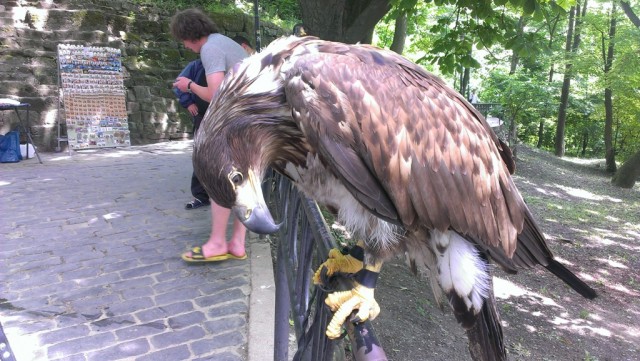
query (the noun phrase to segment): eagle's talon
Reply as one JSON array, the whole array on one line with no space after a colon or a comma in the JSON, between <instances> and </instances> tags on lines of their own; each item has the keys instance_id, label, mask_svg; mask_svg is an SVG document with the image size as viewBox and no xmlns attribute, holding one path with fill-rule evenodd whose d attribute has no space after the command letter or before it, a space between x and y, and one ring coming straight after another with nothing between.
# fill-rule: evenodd
<instances>
[{"instance_id":1,"label":"eagle's talon","mask_svg":"<svg viewBox=\"0 0 640 361\"><path fill-rule=\"evenodd\" d=\"M341 336L341 328L351 313L357 309L356 313L351 320L359 320L353 322L362 322L369 319L373 320L381 312L378 304L374 298L374 289L359 284L351 290L336 292L328 295L325 302L335 313L327 328L326 334L328 338L335 339Z\"/></svg>"},{"instance_id":2,"label":"eagle's talon","mask_svg":"<svg viewBox=\"0 0 640 361\"><path fill-rule=\"evenodd\" d=\"M350 254L344 254L338 249L335 248L330 250L327 260L318 268L313 277L314 284L324 284L323 280L327 277L322 278L324 273L323 269L326 269L326 276L331 276L337 273L352 274L357 272L363 268L363 262Z\"/></svg>"}]
</instances>

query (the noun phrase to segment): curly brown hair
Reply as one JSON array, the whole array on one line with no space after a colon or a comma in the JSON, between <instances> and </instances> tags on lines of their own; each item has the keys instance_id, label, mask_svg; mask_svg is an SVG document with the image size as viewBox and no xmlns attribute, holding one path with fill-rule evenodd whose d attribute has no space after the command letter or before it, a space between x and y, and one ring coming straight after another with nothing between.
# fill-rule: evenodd
<instances>
[{"instance_id":1,"label":"curly brown hair","mask_svg":"<svg viewBox=\"0 0 640 361\"><path fill-rule=\"evenodd\" d=\"M178 40L182 41L187 40L197 40L210 35L211 34L220 32L217 25L205 14L200 10L196 8L191 8L179 12L174 15L171 20L170 29L172 36Z\"/></svg>"}]
</instances>

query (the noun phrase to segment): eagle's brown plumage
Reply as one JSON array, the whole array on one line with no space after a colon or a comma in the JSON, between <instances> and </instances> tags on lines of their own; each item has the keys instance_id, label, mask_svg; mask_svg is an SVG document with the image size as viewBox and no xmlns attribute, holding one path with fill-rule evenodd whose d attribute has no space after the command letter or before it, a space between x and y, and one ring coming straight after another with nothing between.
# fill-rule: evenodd
<instances>
[{"instance_id":1,"label":"eagle's brown plumage","mask_svg":"<svg viewBox=\"0 0 640 361\"><path fill-rule=\"evenodd\" d=\"M289 177L308 195L339 210L339 218L365 241L366 261L383 260L395 253L407 252L409 257L436 272L439 285L448 297L458 319L466 328L484 329L486 347L496 354L504 353L500 328L492 299L490 279L486 274L487 255L509 272L538 265L543 265L586 297L594 298L595 292L554 259L540 231L511 178L515 165L508 147L499 140L478 111L439 79L397 54L365 45L346 45L307 37L281 39L236 67L226 79L207 112L195 142L194 165L197 175L213 199L221 205L234 208L250 229L267 230L246 216L252 212L247 200L248 179L258 180L270 165ZM258 204L264 202L254 184ZM447 253L448 246L455 248L455 254Z\"/></svg>"}]
</instances>

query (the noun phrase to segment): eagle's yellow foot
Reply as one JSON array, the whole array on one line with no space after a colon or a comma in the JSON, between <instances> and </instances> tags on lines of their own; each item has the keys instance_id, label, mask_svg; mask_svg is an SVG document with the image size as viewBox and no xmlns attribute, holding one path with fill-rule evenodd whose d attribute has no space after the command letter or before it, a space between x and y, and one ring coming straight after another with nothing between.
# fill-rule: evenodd
<instances>
[{"instance_id":1,"label":"eagle's yellow foot","mask_svg":"<svg viewBox=\"0 0 640 361\"><path fill-rule=\"evenodd\" d=\"M352 248L348 254L343 254L339 249L334 249L330 250L328 258L316 271L313 277L314 284L322 284L322 272L323 268L326 268L326 273L328 277L336 273L340 273L353 274L363 269L363 260L364 256L363 247L357 245Z\"/></svg>"},{"instance_id":2,"label":"eagle's yellow foot","mask_svg":"<svg viewBox=\"0 0 640 361\"><path fill-rule=\"evenodd\" d=\"M369 319L373 320L380 312L380 308L374 297L374 290L377 279L382 263L378 263L374 265L368 265L356 273L355 280L356 278L355 286L352 290L335 292L328 295L325 302L335 314L327 327L326 333L327 337L334 339L341 336L341 328L347 318L354 310L358 310L354 318L360 323Z\"/></svg>"},{"instance_id":3,"label":"eagle's yellow foot","mask_svg":"<svg viewBox=\"0 0 640 361\"><path fill-rule=\"evenodd\" d=\"M340 337L342 333L341 329L347 318L353 311L357 309L356 319L361 322L365 321L369 319L373 320L381 312L378 304L374 297L374 288L369 288L359 284L354 289L346 291L335 292L328 295L325 302L331 309L335 313L327 327L326 334L330 339L335 339Z\"/></svg>"}]
</instances>

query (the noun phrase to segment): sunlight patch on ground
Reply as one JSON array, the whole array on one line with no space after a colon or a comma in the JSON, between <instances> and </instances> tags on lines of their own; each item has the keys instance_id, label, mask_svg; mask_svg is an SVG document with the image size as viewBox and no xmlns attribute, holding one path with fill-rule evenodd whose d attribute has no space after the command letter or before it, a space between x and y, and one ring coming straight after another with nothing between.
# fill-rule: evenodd
<instances>
[{"instance_id":1,"label":"sunlight patch on ground","mask_svg":"<svg viewBox=\"0 0 640 361\"><path fill-rule=\"evenodd\" d=\"M504 299L508 299L512 297L518 297L527 296L532 297L539 301L544 305L548 305L557 307L561 307L555 301L550 298L534 292L529 291L523 288L508 280L494 276L493 278L494 286L494 294L496 298Z\"/></svg>"},{"instance_id":2,"label":"sunlight patch on ground","mask_svg":"<svg viewBox=\"0 0 640 361\"><path fill-rule=\"evenodd\" d=\"M595 258L593 259L599 262L604 263L611 267L617 268L628 269L628 267L621 263L617 261L609 259L597 258Z\"/></svg>"},{"instance_id":3,"label":"sunlight patch on ground","mask_svg":"<svg viewBox=\"0 0 640 361\"><path fill-rule=\"evenodd\" d=\"M556 254L555 259L561 263L566 266L574 266L575 268L575 264L557 255Z\"/></svg>"},{"instance_id":4,"label":"sunlight patch on ground","mask_svg":"<svg viewBox=\"0 0 640 361\"><path fill-rule=\"evenodd\" d=\"M601 327L585 326L573 325L568 329L577 331L581 334L594 334L605 337L610 337L613 335L611 331L605 328Z\"/></svg>"},{"instance_id":5,"label":"sunlight patch on ground","mask_svg":"<svg viewBox=\"0 0 640 361\"><path fill-rule=\"evenodd\" d=\"M639 241L639 239L635 237L628 237L623 234L618 233L607 229L597 228L593 228L593 231L599 232L599 235L595 234L589 237L597 241L599 241L606 245L616 244L624 248L629 248L635 250L640 250L638 247L633 247L633 243ZM616 239L616 242L610 239Z\"/></svg>"},{"instance_id":6,"label":"sunlight patch on ground","mask_svg":"<svg viewBox=\"0 0 640 361\"><path fill-rule=\"evenodd\" d=\"M561 194L557 192L550 191L544 188L538 187L536 187L535 190L542 194L557 197L561 197Z\"/></svg>"},{"instance_id":7,"label":"sunlight patch on ground","mask_svg":"<svg viewBox=\"0 0 640 361\"><path fill-rule=\"evenodd\" d=\"M13 352L16 360L34 360L38 359L35 353L38 348L34 346L39 344L39 337L32 334L14 334L9 330L5 330L7 338L11 340L10 345Z\"/></svg>"},{"instance_id":8,"label":"sunlight patch on ground","mask_svg":"<svg viewBox=\"0 0 640 361\"><path fill-rule=\"evenodd\" d=\"M637 292L626 287L626 286L619 284L610 284L612 285L607 285L607 287L623 293L625 293L632 296L639 297L640 295L640 293Z\"/></svg>"},{"instance_id":9,"label":"sunlight patch on ground","mask_svg":"<svg viewBox=\"0 0 640 361\"><path fill-rule=\"evenodd\" d=\"M594 334L605 337L610 337L614 335L608 328L593 326L593 322L583 318L572 318L568 312L564 312L550 320L551 323L564 329L581 334ZM588 317L595 320L602 319L599 315L590 314Z\"/></svg>"},{"instance_id":10,"label":"sunlight patch on ground","mask_svg":"<svg viewBox=\"0 0 640 361\"><path fill-rule=\"evenodd\" d=\"M590 165L594 166L600 164L605 164L605 159L595 159L571 157L565 157L567 156L560 158L563 160L571 163L583 165Z\"/></svg>"},{"instance_id":11,"label":"sunlight patch on ground","mask_svg":"<svg viewBox=\"0 0 640 361\"><path fill-rule=\"evenodd\" d=\"M135 155L137 155L141 153L140 151L116 151L116 152L104 154L103 156L106 158L120 158Z\"/></svg>"},{"instance_id":12,"label":"sunlight patch on ground","mask_svg":"<svg viewBox=\"0 0 640 361\"><path fill-rule=\"evenodd\" d=\"M620 219L616 217L610 216L606 216L605 219L606 219L613 222L620 222Z\"/></svg>"},{"instance_id":13,"label":"sunlight patch on ground","mask_svg":"<svg viewBox=\"0 0 640 361\"><path fill-rule=\"evenodd\" d=\"M103 218L106 220L109 220L122 217L122 215L117 212L110 212L112 213L108 213L104 215L103 214Z\"/></svg>"},{"instance_id":14,"label":"sunlight patch on ground","mask_svg":"<svg viewBox=\"0 0 640 361\"><path fill-rule=\"evenodd\" d=\"M598 195L585 190L556 184L554 184L555 187L561 189L566 193L571 196L595 201L601 201L606 200L617 203L621 203L622 201L621 199Z\"/></svg>"},{"instance_id":15,"label":"sunlight patch on ground","mask_svg":"<svg viewBox=\"0 0 640 361\"><path fill-rule=\"evenodd\" d=\"M65 151L64 155L54 156L47 159L47 162L51 161L54 162L74 160L92 160L102 158L125 158L140 155L147 153L176 154L181 154L192 151L193 141L188 141L173 141L126 147L108 148L85 149L74 151L69 155Z\"/></svg>"}]
</instances>

